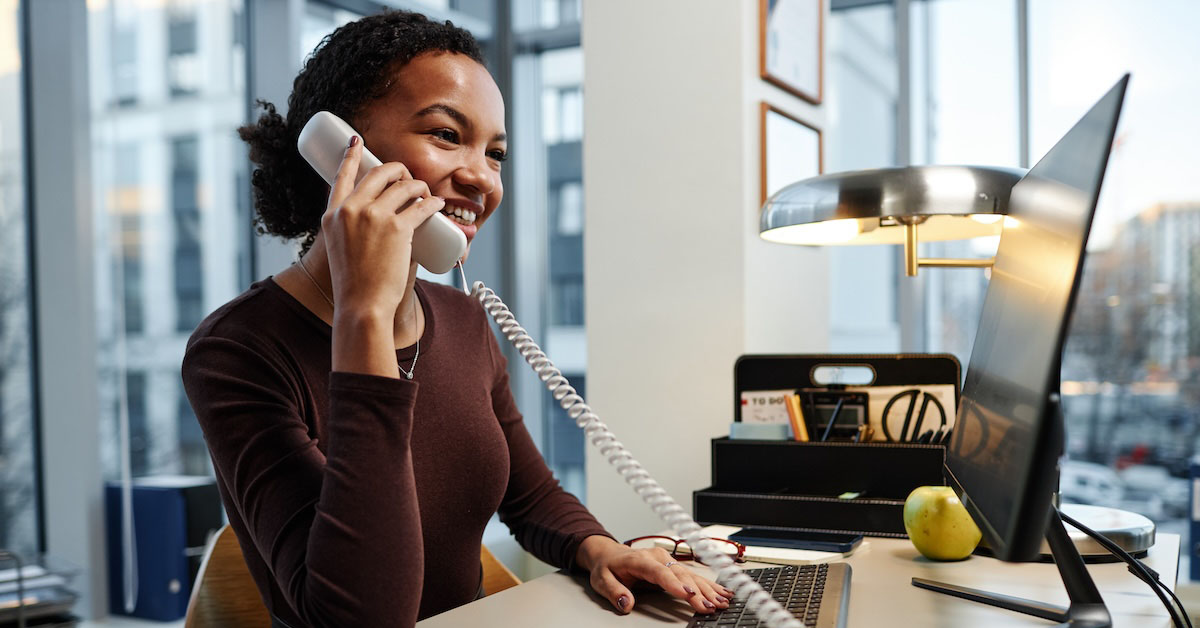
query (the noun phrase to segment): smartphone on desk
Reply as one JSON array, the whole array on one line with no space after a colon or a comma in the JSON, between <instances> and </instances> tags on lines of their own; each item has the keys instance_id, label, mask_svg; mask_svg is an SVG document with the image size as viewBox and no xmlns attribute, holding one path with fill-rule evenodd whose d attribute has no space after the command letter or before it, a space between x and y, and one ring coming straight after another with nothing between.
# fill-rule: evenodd
<instances>
[{"instance_id":1,"label":"smartphone on desk","mask_svg":"<svg viewBox=\"0 0 1200 628\"><path fill-rule=\"evenodd\" d=\"M798 530L759 528L748 527L730 535L728 538L748 546L757 546L846 553L851 551L861 543L863 538L860 534L820 532L814 532Z\"/></svg>"}]
</instances>

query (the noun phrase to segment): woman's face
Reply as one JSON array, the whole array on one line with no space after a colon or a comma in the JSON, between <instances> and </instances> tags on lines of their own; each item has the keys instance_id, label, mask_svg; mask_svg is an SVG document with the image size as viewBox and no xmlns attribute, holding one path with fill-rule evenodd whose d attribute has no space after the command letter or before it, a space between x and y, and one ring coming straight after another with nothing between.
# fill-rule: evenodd
<instances>
[{"instance_id":1,"label":"woman's face","mask_svg":"<svg viewBox=\"0 0 1200 628\"><path fill-rule=\"evenodd\" d=\"M416 57L395 74L392 87L386 95L368 105L357 122L367 147L383 162L396 161L404 164L415 179L425 181L432 194L446 199L445 212L466 235L469 246L479 228L496 209L502 200L501 165L507 153L503 98L492 77L484 67L467 56L454 53L426 53Z\"/></svg>"}]
</instances>

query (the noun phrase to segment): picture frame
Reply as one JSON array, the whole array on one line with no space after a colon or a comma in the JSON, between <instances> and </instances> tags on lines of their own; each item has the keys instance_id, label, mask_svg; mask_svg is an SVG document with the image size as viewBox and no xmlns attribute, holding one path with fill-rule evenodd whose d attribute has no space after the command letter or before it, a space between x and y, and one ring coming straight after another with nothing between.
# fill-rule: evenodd
<instances>
[{"instance_id":1,"label":"picture frame","mask_svg":"<svg viewBox=\"0 0 1200 628\"><path fill-rule=\"evenodd\" d=\"M761 78L813 104L821 104L823 97L824 62L823 55L824 0L759 0L759 61Z\"/></svg>"},{"instance_id":2,"label":"picture frame","mask_svg":"<svg viewBox=\"0 0 1200 628\"><path fill-rule=\"evenodd\" d=\"M821 129L764 101L760 103L760 205L765 204L766 200L779 189L791 183L824 173L824 156L823 134Z\"/></svg>"}]
</instances>

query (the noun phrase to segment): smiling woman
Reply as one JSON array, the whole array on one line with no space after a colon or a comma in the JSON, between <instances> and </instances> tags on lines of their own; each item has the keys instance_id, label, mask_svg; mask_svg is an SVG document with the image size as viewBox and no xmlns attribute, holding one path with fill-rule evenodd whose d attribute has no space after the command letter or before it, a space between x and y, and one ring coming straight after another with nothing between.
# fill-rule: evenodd
<instances>
[{"instance_id":1,"label":"smiling woman","mask_svg":"<svg viewBox=\"0 0 1200 628\"><path fill-rule=\"evenodd\" d=\"M589 570L593 588L622 613L633 609L632 583L648 580L706 613L727 605L731 592L680 567L661 549L635 550L616 543L575 497L563 491L530 438L511 394L504 360L480 305L452 288L417 280L412 255L413 231L437 211L445 212L470 241L496 210L503 196L500 174L507 149L503 98L468 32L412 13L391 11L344 25L323 41L295 81L286 120L268 103L258 123L240 129L257 167L252 177L260 230L287 238L303 238L303 256L293 265L257 284L204 319L190 340L183 365L183 381L207 442L227 514L264 601L280 626L404 625L471 601L480 594L480 541L489 518L496 512L525 549L554 566ZM351 138L329 187L301 158L295 143L309 117L324 109L342 118L362 134ZM382 164L359 176L364 141Z\"/></svg>"}]
</instances>

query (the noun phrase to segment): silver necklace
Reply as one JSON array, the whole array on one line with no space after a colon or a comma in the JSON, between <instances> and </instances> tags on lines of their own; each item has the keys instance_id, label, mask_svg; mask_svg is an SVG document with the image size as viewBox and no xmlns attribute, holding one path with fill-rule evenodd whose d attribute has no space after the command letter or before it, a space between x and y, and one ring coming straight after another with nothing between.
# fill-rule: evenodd
<instances>
[{"instance_id":1,"label":"silver necklace","mask_svg":"<svg viewBox=\"0 0 1200 628\"><path fill-rule=\"evenodd\" d=\"M325 292L307 269L301 260L297 260L296 264L298 264L302 271L333 310L335 306L333 301ZM410 367L407 371L397 361L397 365L401 373L409 380L413 379L415 371L415 366L419 357L420 347L420 340L418 335L416 343L415 353ZM413 304L414 322L416 319L416 300L414 295Z\"/></svg>"}]
</instances>

